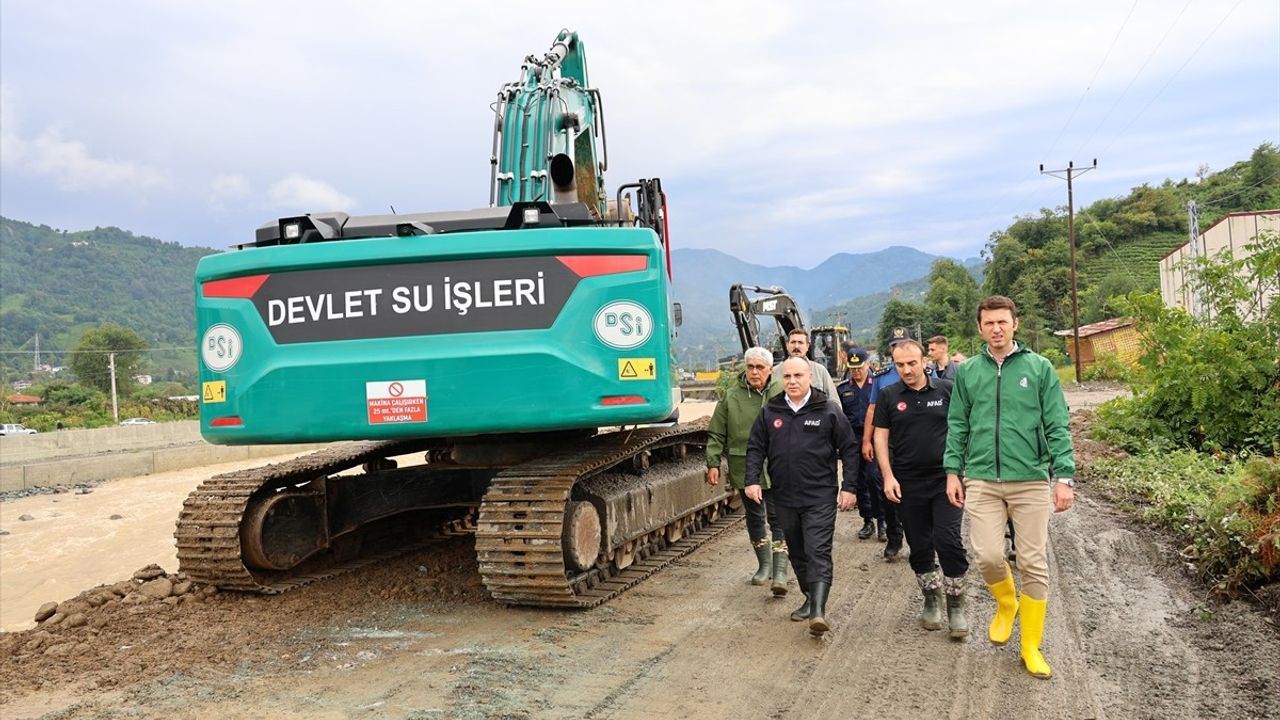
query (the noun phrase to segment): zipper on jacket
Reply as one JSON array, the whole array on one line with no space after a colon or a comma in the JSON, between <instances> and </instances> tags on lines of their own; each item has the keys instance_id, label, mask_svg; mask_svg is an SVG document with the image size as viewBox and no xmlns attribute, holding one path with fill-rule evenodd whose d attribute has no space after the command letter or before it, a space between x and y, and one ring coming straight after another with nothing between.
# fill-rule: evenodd
<instances>
[{"instance_id":1,"label":"zipper on jacket","mask_svg":"<svg viewBox=\"0 0 1280 720\"><path fill-rule=\"evenodd\" d=\"M1000 443L1001 411L1001 390L1002 362L997 362L997 379L995 413L995 431L994 436L995 458L995 478L996 482L1001 482ZM1009 358L1006 356L1005 361Z\"/></svg>"}]
</instances>

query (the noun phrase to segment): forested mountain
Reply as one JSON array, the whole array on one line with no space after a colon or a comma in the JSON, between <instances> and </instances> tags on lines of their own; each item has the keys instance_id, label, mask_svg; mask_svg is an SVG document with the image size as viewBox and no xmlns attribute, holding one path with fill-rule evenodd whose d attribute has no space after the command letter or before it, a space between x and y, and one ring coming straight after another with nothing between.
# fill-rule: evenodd
<instances>
[{"instance_id":1,"label":"forested mountain","mask_svg":"<svg viewBox=\"0 0 1280 720\"><path fill-rule=\"evenodd\" d=\"M65 362L65 356L60 351L69 350L84 330L105 323L124 325L139 333L152 348L183 348L172 353L153 353L149 358L164 367L194 367L194 316L193 277L199 258L219 251L208 248L190 247L130 233L113 227L71 232L0 217L0 351L32 350L37 333L46 362ZM31 355L4 354L0 359L8 368L30 369ZM149 371L160 369L144 363L143 368Z\"/></svg>"}]
</instances>

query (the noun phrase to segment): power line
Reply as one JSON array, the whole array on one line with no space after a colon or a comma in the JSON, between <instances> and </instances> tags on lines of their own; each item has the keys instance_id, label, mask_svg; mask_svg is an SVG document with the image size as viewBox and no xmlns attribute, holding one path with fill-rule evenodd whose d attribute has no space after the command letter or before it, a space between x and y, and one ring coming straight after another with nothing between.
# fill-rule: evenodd
<instances>
[{"instance_id":1,"label":"power line","mask_svg":"<svg viewBox=\"0 0 1280 720\"><path fill-rule=\"evenodd\" d=\"M1198 202L1200 206L1217 204L1242 194L1251 189L1257 187L1278 176L1280 173L1272 173L1272 174L1234 193L1210 201Z\"/></svg>"},{"instance_id":2,"label":"power line","mask_svg":"<svg viewBox=\"0 0 1280 720\"><path fill-rule=\"evenodd\" d=\"M180 347L152 348L133 350L51 350L45 347L38 352L48 355L93 354L110 354L168 352L178 351L195 352L195 346L178 346ZM0 351L0 355L32 355L38 351L32 350L7 350Z\"/></svg>"},{"instance_id":3,"label":"power line","mask_svg":"<svg viewBox=\"0 0 1280 720\"><path fill-rule=\"evenodd\" d=\"M1212 38L1225 22L1235 11L1244 0L1238 0L1219 21L1210 32L1200 43L1196 48L1167 80L1164 84L1133 117L1120 133L1112 139L1100 154L1105 154L1117 141L1123 137L1134 124L1154 103L1172 83L1179 73L1185 68L1204 46Z\"/></svg>"},{"instance_id":4,"label":"power line","mask_svg":"<svg viewBox=\"0 0 1280 720\"><path fill-rule=\"evenodd\" d=\"M1093 86L1115 47L1117 42L1138 4L1138 0L1134 0L1127 14L1113 37L1110 45L1085 88L1068 118L1059 131L1048 151L1043 155L1046 157L1051 156L1063 134L1071 123L1082 105L1085 98Z\"/></svg>"},{"instance_id":5,"label":"power line","mask_svg":"<svg viewBox=\"0 0 1280 720\"><path fill-rule=\"evenodd\" d=\"M1172 30L1190 5L1193 0L1187 0L1177 15L1166 29L1160 40L1148 55L1138 70L1130 80L1120 95L1112 104L1102 119L1095 127L1086 140L1075 149L1077 154L1091 142L1101 128L1110 118L1112 114L1165 42Z\"/></svg>"}]
</instances>

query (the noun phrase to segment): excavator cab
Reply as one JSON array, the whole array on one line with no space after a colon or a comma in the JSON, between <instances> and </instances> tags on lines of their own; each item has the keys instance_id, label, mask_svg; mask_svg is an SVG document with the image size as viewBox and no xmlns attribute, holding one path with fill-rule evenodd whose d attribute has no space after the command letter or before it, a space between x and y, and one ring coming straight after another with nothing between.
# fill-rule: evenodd
<instances>
[{"instance_id":1,"label":"excavator cab","mask_svg":"<svg viewBox=\"0 0 1280 720\"><path fill-rule=\"evenodd\" d=\"M833 379L842 377L847 370L847 355L846 346L849 340L849 328L839 325L816 326L811 332L811 350L814 360L825 366Z\"/></svg>"}]
</instances>

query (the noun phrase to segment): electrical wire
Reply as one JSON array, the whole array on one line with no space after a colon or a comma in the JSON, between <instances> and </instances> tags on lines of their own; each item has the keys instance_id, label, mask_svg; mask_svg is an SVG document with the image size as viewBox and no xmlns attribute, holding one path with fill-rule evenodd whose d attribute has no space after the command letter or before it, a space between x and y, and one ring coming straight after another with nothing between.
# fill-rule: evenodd
<instances>
[{"instance_id":1,"label":"electrical wire","mask_svg":"<svg viewBox=\"0 0 1280 720\"><path fill-rule=\"evenodd\" d=\"M1233 5L1195 49L1167 80L1162 87L1158 90L1129 122L1119 134L1115 136L1099 154L1104 155L1117 142L1123 137L1136 122L1167 89L1178 75L1192 60L1243 2L1243 0L1238 1Z\"/></svg>"}]
</instances>

